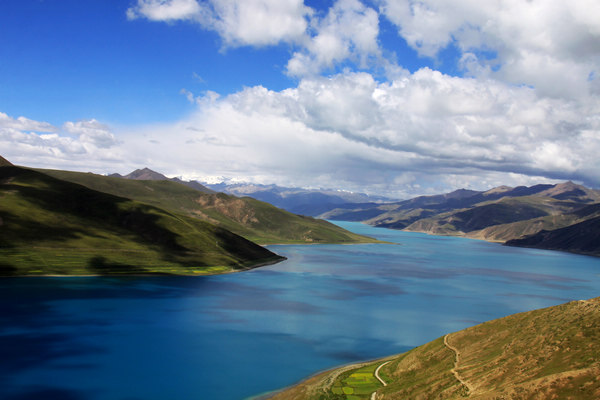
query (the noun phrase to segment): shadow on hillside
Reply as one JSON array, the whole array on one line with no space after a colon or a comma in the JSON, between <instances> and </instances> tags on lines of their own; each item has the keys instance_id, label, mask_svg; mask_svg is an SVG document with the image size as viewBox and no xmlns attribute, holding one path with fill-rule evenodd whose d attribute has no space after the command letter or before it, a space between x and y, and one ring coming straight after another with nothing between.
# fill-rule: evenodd
<instances>
[{"instance_id":1,"label":"shadow on hillside","mask_svg":"<svg viewBox=\"0 0 600 400\"><path fill-rule=\"evenodd\" d=\"M116 275L137 275L135 274L144 275L172 275L168 273L159 273L155 271L151 271L142 267L128 264L123 264L111 261L103 256L95 256L90 259L89 260L87 265L89 270L94 274L107 276Z\"/></svg>"},{"instance_id":2,"label":"shadow on hillside","mask_svg":"<svg viewBox=\"0 0 600 400\"><path fill-rule=\"evenodd\" d=\"M41 173L29 170L16 169L13 174L20 184L12 183L4 184L3 189L18 192L23 199L41 209L40 218L47 217L49 221L68 221L74 224L83 224L80 229L63 228L51 226L48 221L26 220L10 214L6 216L5 221L13 220L11 225L15 232L17 239L28 240L44 239L63 240L75 237L79 234L93 235L88 227L134 235L136 241L160 247L166 253L174 251L188 251L185 247L178 244L179 235L159 224L162 211L153 207L135 203L128 199L93 190L77 184L56 179Z\"/></svg>"},{"instance_id":3,"label":"shadow on hillside","mask_svg":"<svg viewBox=\"0 0 600 400\"><path fill-rule=\"evenodd\" d=\"M13 276L17 275L17 273L18 269L14 266L5 262L0 262L0 276Z\"/></svg>"},{"instance_id":4,"label":"shadow on hillside","mask_svg":"<svg viewBox=\"0 0 600 400\"><path fill-rule=\"evenodd\" d=\"M219 228L215 231L215 235L219 240L219 245L229 253L235 257L238 261L242 262L248 260L257 260L278 257L278 255L265 248L225 230Z\"/></svg>"}]
</instances>

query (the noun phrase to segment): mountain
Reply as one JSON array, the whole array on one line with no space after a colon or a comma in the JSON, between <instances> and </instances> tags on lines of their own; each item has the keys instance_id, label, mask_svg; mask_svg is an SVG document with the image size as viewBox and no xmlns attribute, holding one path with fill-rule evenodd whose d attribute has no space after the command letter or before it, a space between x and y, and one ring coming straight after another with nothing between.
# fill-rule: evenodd
<instances>
[{"instance_id":1,"label":"mountain","mask_svg":"<svg viewBox=\"0 0 600 400\"><path fill-rule=\"evenodd\" d=\"M0 276L29 275L86 275L177 274L190 275L232 272L282 260L279 256L227 230L201 220L124 197L97 191L81 185L56 178L42 172L15 166L0 167Z\"/></svg>"},{"instance_id":2,"label":"mountain","mask_svg":"<svg viewBox=\"0 0 600 400\"><path fill-rule=\"evenodd\" d=\"M590 300L576 301L544 309L517 314L475 326L440 338L405 353L370 362L347 366L320 374L273 396L272 400L387 399L582 399L600 399L600 361L597 356L600 350L600 297ZM385 387L375 376L375 372L386 383Z\"/></svg>"},{"instance_id":3,"label":"mountain","mask_svg":"<svg viewBox=\"0 0 600 400\"><path fill-rule=\"evenodd\" d=\"M154 171L146 167L142 169L138 169L124 176L117 174L112 174L108 177L114 177L135 180L142 180L146 181L150 180L159 181L164 181L168 180L182 184L205 193L214 193L216 192L208 188L196 181L184 181L178 178L169 178L162 174Z\"/></svg>"},{"instance_id":4,"label":"mountain","mask_svg":"<svg viewBox=\"0 0 600 400\"><path fill-rule=\"evenodd\" d=\"M167 177L157 172L153 171L148 168L144 168L142 169L138 169L122 177L126 179L143 180L170 180Z\"/></svg>"},{"instance_id":5,"label":"mountain","mask_svg":"<svg viewBox=\"0 0 600 400\"><path fill-rule=\"evenodd\" d=\"M311 216L317 216L337 208L354 207L360 206L365 207L374 206L381 202L389 202L391 199L379 196L370 196L366 194L335 190L309 189L283 187L275 185L264 185L241 183L230 184L224 183L207 185L210 189L238 196L249 196L284 209L293 213Z\"/></svg>"},{"instance_id":6,"label":"mountain","mask_svg":"<svg viewBox=\"0 0 600 400\"><path fill-rule=\"evenodd\" d=\"M7 160L4 157L0 156L0 167L7 166L11 166L14 165Z\"/></svg>"},{"instance_id":7,"label":"mountain","mask_svg":"<svg viewBox=\"0 0 600 400\"><path fill-rule=\"evenodd\" d=\"M352 233L326 221L313 218L296 215L263 202L248 197L240 198L222 193L206 193L172 180L141 180L110 177L87 173L52 170L38 170L54 177L86 186L92 189L146 203L168 211L205 221L219 226L254 242L263 244L294 243L357 243L372 242L376 240Z\"/></svg>"},{"instance_id":8,"label":"mountain","mask_svg":"<svg viewBox=\"0 0 600 400\"><path fill-rule=\"evenodd\" d=\"M595 255L600 249L593 249L593 243L584 237L591 232L600 235L600 231L594 231L594 223L578 225L596 214L583 215L580 211L600 203L600 192L571 182L566 182L554 185L545 184L528 187L522 186L512 188L503 185L484 192L478 191L461 190L446 194L433 196L422 196L404 201L350 209L336 209L319 216L326 219L360 221L375 226L441 235L462 236L492 241L503 242L519 239L545 231L551 231L572 226L567 236L564 230L554 235L545 234L543 241L540 236L536 239L530 238L526 245L542 247ZM511 242L513 246L527 242ZM575 238L580 238L581 242L577 244ZM584 251L581 247L586 243ZM558 243L562 238L563 244Z\"/></svg>"}]
</instances>

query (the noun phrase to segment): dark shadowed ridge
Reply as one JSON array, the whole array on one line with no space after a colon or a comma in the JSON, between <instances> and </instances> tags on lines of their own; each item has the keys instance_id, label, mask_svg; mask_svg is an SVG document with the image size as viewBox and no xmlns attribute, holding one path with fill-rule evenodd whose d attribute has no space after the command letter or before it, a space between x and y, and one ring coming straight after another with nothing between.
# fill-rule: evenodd
<instances>
[{"instance_id":1,"label":"dark shadowed ridge","mask_svg":"<svg viewBox=\"0 0 600 400\"><path fill-rule=\"evenodd\" d=\"M600 256L600 217L596 217L566 227L550 231L543 230L533 235L520 239L507 240L506 245L520 247L529 247L553 250L565 251L582 254Z\"/></svg>"}]
</instances>

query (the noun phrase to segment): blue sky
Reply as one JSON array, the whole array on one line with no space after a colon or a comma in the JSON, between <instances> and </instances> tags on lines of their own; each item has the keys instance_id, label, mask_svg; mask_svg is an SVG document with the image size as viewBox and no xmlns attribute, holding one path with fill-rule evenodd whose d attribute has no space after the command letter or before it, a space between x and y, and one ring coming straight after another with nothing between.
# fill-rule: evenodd
<instances>
[{"instance_id":1,"label":"blue sky","mask_svg":"<svg viewBox=\"0 0 600 400\"><path fill-rule=\"evenodd\" d=\"M481 4L468 1L356 0L320 1L282 0L7 0L0 4L0 154L17 164L108 173L147 166L172 176L204 180L229 179L294 186L337 188L403 197L467 187L482 189L502 184L515 185L571 179L592 186L600 187L600 85L597 78L600 61L600 4L590 0L531 2L519 0Z\"/></svg>"}]
</instances>

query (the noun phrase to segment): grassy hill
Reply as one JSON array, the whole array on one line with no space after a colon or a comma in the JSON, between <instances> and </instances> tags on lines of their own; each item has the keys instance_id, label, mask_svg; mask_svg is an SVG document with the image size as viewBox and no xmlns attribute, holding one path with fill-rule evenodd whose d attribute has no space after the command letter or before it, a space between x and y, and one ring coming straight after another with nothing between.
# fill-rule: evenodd
<instances>
[{"instance_id":1,"label":"grassy hill","mask_svg":"<svg viewBox=\"0 0 600 400\"><path fill-rule=\"evenodd\" d=\"M84 186L52 177L41 172L14 166L0 167L0 275L36 275L55 274L60 275L119 274L196 274L219 273L245 269L261 264L276 262L282 258L259 246L224 229L194 218L133 200L94 190Z\"/></svg>"},{"instance_id":2,"label":"grassy hill","mask_svg":"<svg viewBox=\"0 0 600 400\"><path fill-rule=\"evenodd\" d=\"M600 298L590 300L570 302L562 305L505 317L450 334L405 353L380 360L349 366L319 374L272 397L277 400L376 399L600 399ZM373 376L377 369L386 386Z\"/></svg>"},{"instance_id":3,"label":"grassy hill","mask_svg":"<svg viewBox=\"0 0 600 400\"><path fill-rule=\"evenodd\" d=\"M296 215L263 202L247 197L241 198L221 193L214 194L206 193L170 180L135 180L110 177L87 173L51 170L38 170L60 179L80 184L89 188L153 205L169 211L182 214L212 223L255 242L263 244L320 243L355 243L374 242L374 239L352 233L326 221L318 219Z\"/></svg>"}]
</instances>

